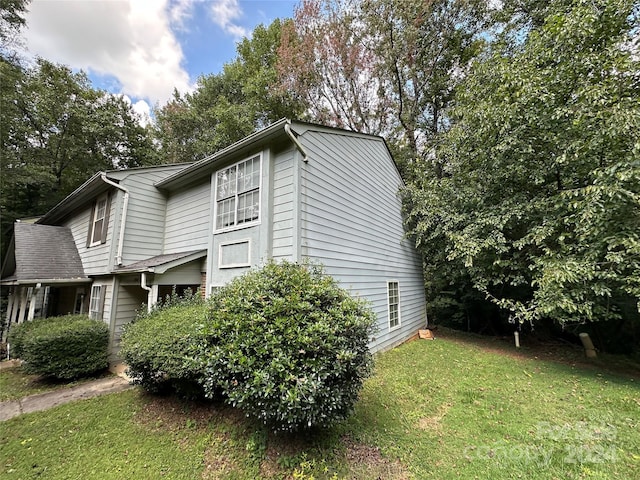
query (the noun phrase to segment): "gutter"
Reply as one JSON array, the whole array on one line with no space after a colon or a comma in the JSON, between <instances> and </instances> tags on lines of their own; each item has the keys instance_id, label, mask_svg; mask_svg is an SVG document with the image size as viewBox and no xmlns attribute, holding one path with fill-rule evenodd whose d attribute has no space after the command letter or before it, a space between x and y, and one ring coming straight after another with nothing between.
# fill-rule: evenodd
<instances>
[{"instance_id":1,"label":"gutter","mask_svg":"<svg viewBox=\"0 0 640 480\"><path fill-rule=\"evenodd\" d=\"M127 188L116 183L108 179L105 172L101 172L100 175L101 179L106 183L124 192L124 200L122 209L121 222L119 233L119 237L116 258L116 265L122 265L122 257L124 238L124 233L125 227L128 208L129 192Z\"/></svg>"},{"instance_id":2,"label":"gutter","mask_svg":"<svg viewBox=\"0 0 640 480\"><path fill-rule=\"evenodd\" d=\"M287 135L289 136L296 147L303 156L302 158L305 163L308 163L309 159L306 151L302 145L298 140L297 136L291 129L291 121L287 120L284 126L284 129Z\"/></svg>"}]
</instances>

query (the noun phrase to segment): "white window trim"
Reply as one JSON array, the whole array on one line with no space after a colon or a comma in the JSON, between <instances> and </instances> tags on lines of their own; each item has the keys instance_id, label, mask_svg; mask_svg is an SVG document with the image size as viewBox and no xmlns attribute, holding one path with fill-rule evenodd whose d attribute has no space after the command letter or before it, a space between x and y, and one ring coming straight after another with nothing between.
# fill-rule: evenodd
<instances>
[{"instance_id":1,"label":"white window trim","mask_svg":"<svg viewBox=\"0 0 640 480\"><path fill-rule=\"evenodd\" d=\"M213 233L220 233L243 229L261 224L263 205L262 197L263 189L262 181L263 167L263 155L261 151L259 153L249 156L233 164L231 164L217 170L213 173L214 177L213 201L214 205L213 218ZM235 224L231 226L218 229L217 227L218 201L217 195L218 189L218 173L229 168L237 166L255 157L258 157L260 166L258 193L259 193L258 217L255 221L239 224ZM237 203L236 203L234 216L235 214L237 217ZM237 202L237 191L236 193L236 200Z\"/></svg>"},{"instance_id":2,"label":"white window trim","mask_svg":"<svg viewBox=\"0 0 640 480\"><path fill-rule=\"evenodd\" d=\"M400 282L396 280L389 280L386 285L387 313L387 326L390 332L396 330L400 328L402 324L401 311L401 295ZM397 284L398 294L398 300L397 304L398 314L398 324L392 327L391 324L391 305L389 297L389 286L394 283Z\"/></svg>"},{"instance_id":3,"label":"white window trim","mask_svg":"<svg viewBox=\"0 0 640 480\"><path fill-rule=\"evenodd\" d=\"M89 246L91 247L96 246L102 244L102 233L104 230L104 224L100 231L100 233L97 240L94 239L95 229L95 224L98 220L97 216L99 210L98 206L103 199L105 203L104 215L102 218L103 222L109 221L106 217L108 197L109 195L105 194L100 196L96 199L94 212L91 220L90 227L91 231L90 236L91 240Z\"/></svg>"},{"instance_id":4,"label":"white window trim","mask_svg":"<svg viewBox=\"0 0 640 480\"><path fill-rule=\"evenodd\" d=\"M245 238L245 239L223 242L219 243L218 268L221 269L242 268L251 266L251 238ZM234 264L222 264L222 247L226 246L244 244L245 242L247 245L248 253L247 258L247 262Z\"/></svg>"},{"instance_id":5,"label":"white window trim","mask_svg":"<svg viewBox=\"0 0 640 480\"><path fill-rule=\"evenodd\" d=\"M210 284L209 287L209 296L213 295L216 289L219 289L223 287L225 285L217 284Z\"/></svg>"},{"instance_id":6,"label":"white window trim","mask_svg":"<svg viewBox=\"0 0 640 480\"><path fill-rule=\"evenodd\" d=\"M102 289L106 286L102 285L92 285L90 293L89 306L89 317L93 319L100 319L103 307L102 302ZM98 289L97 292L98 293L96 301L94 305L94 294L93 296L94 289Z\"/></svg>"}]
</instances>

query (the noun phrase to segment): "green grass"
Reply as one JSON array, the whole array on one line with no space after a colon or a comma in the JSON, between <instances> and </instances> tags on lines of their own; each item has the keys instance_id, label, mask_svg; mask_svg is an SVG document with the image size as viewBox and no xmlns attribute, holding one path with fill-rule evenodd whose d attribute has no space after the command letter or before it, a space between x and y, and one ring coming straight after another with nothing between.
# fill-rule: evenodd
<instances>
[{"instance_id":1,"label":"green grass","mask_svg":"<svg viewBox=\"0 0 640 480\"><path fill-rule=\"evenodd\" d=\"M327 431L292 435L274 435L236 411L223 406L150 396L136 390L73 403L0 423L0 479L119 479L123 478L218 479L288 478L303 479L425 479L472 478L575 479L640 478L640 381L635 373L610 373L604 360L583 367L579 357L563 356L563 363L549 361L537 352L525 350L517 357L510 346L501 352L481 339L457 334L430 341L414 341L377 357L376 375L367 382L351 419Z\"/></svg>"},{"instance_id":2,"label":"green grass","mask_svg":"<svg viewBox=\"0 0 640 480\"><path fill-rule=\"evenodd\" d=\"M1 369L0 372L0 402L17 399L27 396L64 388L69 388L105 375L108 373L100 373L90 377L73 381L65 381L42 377L38 375L31 375L25 374L19 366Z\"/></svg>"}]
</instances>

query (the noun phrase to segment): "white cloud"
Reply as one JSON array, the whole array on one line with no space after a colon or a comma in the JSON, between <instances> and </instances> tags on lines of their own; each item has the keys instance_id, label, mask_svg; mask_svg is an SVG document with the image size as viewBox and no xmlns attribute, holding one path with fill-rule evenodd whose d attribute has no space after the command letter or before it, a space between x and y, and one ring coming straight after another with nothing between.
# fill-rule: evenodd
<instances>
[{"instance_id":1,"label":"white cloud","mask_svg":"<svg viewBox=\"0 0 640 480\"><path fill-rule=\"evenodd\" d=\"M251 32L250 30L237 24L235 21L243 17L243 13L238 0L215 0L210 7L211 17L212 21L226 32L238 39L250 36Z\"/></svg>"},{"instance_id":2,"label":"white cloud","mask_svg":"<svg viewBox=\"0 0 640 480\"><path fill-rule=\"evenodd\" d=\"M122 94L156 103L162 104L171 98L174 87L183 92L191 90L189 75L182 66L184 58L181 47L171 30L171 20L182 26L192 7L192 0L179 0L169 5L168 0L90 1L56 1L34 0L29 6L25 36L29 53L76 68L102 75L115 77L120 85Z\"/></svg>"},{"instance_id":3,"label":"white cloud","mask_svg":"<svg viewBox=\"0 0 640 480\"><path fill-rule=\"evenodd\" d=\"M185 25L186 21L192 17L193 8L194 0L174 0L169 6L169 15L171 23L173 27L179 29L184 30L186 29Z\"/></svg>"}]
</instances>

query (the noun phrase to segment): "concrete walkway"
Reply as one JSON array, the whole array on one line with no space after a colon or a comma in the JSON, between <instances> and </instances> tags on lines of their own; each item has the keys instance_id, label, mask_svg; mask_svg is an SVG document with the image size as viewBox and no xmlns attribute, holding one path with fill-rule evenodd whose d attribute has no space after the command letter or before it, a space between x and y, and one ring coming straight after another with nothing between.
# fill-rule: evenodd
<instances>
[{"instance_id":1,"label":"concrete walkway","mask_svg":"<svg viewBox=\"0 0 640 480\"><path fill-rule=\"evenodd\" d=\"M0 402L0 422L8 420L21 414L35 412L45 410L63 404L78 400L91 398L104 394L118 392L125 390L132 387L127 379L120 376L112 376L91 381L69 388L64 388L39 394L28 396L18 400L13 400L4 402Z\"/></svg>"}]
</instances>

